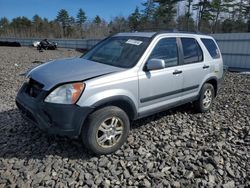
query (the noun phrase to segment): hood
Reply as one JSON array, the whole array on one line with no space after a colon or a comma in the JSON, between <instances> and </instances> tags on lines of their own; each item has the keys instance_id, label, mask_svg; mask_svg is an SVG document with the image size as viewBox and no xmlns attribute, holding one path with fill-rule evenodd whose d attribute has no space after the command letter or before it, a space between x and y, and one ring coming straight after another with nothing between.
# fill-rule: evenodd
<instances>
[{"instance_id":1,"label":"hood","mask_svg":"<svg viewBox=\"0 0 250 188\"><path fill-rule=\"evenodd\" d=\"M49 90L58 84L69 82L78 81L84 80L99 76L124 70L123 68L116 67L95 62L91 61L82 58L76 57L78 58L71 58L52 61L41 65L31 70L26 76L35 80L44 85L43 89L45 90Z\"/></svg>"}]
</instances>

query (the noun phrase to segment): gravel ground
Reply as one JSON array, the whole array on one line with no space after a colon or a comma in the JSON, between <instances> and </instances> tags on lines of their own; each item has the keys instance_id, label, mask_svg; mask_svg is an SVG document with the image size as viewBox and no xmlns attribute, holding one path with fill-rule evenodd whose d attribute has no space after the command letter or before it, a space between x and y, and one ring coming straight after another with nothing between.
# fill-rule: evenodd
<instances>
[{"instance_id":1,"label":"gravel ground","mask_svg":"<svg viewBox=\"0 0 250 188\"><path fill-rule=\"evenodd\" d=\"M146 118L134 122L128 141L115 154L97 157L90 154L82 145L80 141L66 138L49 136L41 131L33 125L29 124L21 118L14 101L17 91L24 79L18 75L37 64L32 61L43 61L61 57L81 55L77 52L62 49L40 53L33 48L16 48L0 47L0 151L0 187L111 187L211 187L215 186L228 188L233 187L250 187L250 75L242 75L228 72L225 77L225 83L211 111L205 114L195 113L189 105L184 106Z\"/></svg>"}]
</instances>

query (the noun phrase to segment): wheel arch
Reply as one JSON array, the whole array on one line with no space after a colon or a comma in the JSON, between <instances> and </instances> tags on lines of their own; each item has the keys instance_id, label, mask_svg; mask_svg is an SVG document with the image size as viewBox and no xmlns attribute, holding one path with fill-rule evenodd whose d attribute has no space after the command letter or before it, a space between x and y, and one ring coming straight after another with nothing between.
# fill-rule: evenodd
<instances>
[{"instance_id":1,"label":"wheel arch","mask_svg":"<svg viewBox=\"0 0 250 188\"><path fill-rule=\"evenodd\" d=\"M103 99L99 101L92 105L93 109L94 107L94 111L95 111L101 108L108 106L116 106L125 111L128 116L130 120L134 120L137 119L138 115L135 104L133 102L129 97L121 95L117 96L114 96Z\"/></svg>"},{"instance_id":2,"label":"wheel arch","mask_svg":"<svg viewBox=\"0 0 250 188\"><path fill-rule=\"evenodd\" d=\"M218 79L215 77L211 77L209 78L205 81L203 85L206 83L210 83L214 88L215 94L215 98L217 96L218 88Z\"/></svg>"}]
</instances>

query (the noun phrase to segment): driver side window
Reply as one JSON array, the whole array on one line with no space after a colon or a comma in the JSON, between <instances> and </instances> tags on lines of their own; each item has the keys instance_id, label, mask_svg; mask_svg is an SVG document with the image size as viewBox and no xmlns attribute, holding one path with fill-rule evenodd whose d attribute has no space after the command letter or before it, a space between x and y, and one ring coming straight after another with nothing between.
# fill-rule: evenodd
<instances>
[{"instance_id":1,"label":"driver side window","mask_svg":"<svg viewBox=\"0 0 250 188\"><path fill-rule=\"evenodd\" d=\"M159 41L154 48L149 58L150 59L163 59L165 63L165 67L170 67L179 65L178 64L178 50L177 45L176 38L164 38Z\"/></svg>"}]
</instances>

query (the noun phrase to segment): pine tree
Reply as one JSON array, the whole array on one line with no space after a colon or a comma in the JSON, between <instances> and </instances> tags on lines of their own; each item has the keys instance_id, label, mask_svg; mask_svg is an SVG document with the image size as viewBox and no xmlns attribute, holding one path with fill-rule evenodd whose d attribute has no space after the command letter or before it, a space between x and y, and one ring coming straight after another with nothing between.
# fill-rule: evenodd
<instances>
[{"instance_id":1,"label":"pine tree","mask_svg":"<svg viewBox=\"0 0 250 188\"><path fill-rule=\"evenodd\" d=\"M135 10L128 18L129 26L133 31L136 31L139 27L141 15L140 14L139 9L137 6Z\"/></svg>"},{"instance_id":2,"label":"pine tree","mask_svg":"<svg viewBox=\"0 0 250 188\"><path fill-rule=\"evenodd\" d=\"M225 32L244 32L248 31L247 18L247 11L249 6L250 1L248 0L237 0L239 1L231 0L224 0L223 7L224 5L224 12L227 16L227 18L223 21L222 26L222 31Z\"/></svg>"},{"instance_id":3,"label":"pine tree","mask_svg":"<svg viewBox=\"0 0 250 188\"><path fill-rule=\"evenodd\" d=\"M186 28L188 32L190 30L190 26L189 22L190 24L190 19L192 15L191 12L191 8L193 1L194 0L187 0L187 6L186 4L187 11L185 15L186 19Z\"/></svg>"},{"instance_id":4,"label":"pine tree","mask_svg":"<svg viewBox=\"0 0 250 188\"><path fill-rule=\"evenodd\" d=\"M146 2L142 3L142 5L144 8L142 11L142 20L145 22L150 22L154 21L154 19L156 8L155 2L152 0L147 0Z\"/></svg>"},{"instance_id":5,"label":"pine tree","mask_svg":"<svg viewBox=\"0 0 250 188\"><path fill-rule=\"evenodd\" d=\"M235 14L235 0L224 0L223 3L224 9L224 13L228 15L228 19L234 20L236 12Z\"/></svg>"},{"instance_id":6,"label":"pine tree","mask_svg":"<svg viewBox=\"0 0 250 188\"><path fill-rule=\"evenodd\" d=\"M100 25L102 21L99 15L97 15L94 19L94 23L98 25Z\"/></svg>"},{"instance_id":7,"label":"pine tree","mask_svg":"<svg viewBox=\"0 0 250 188\"><path fill-rule=\"evenodd\" d=\"M80 28L81 38L83 34L83 25L87 19L85 12L80 8L78 12L76 22L77 24Z\"/></svg>"},{"instance_id":8,"label":"pine tree","mask_svg":"<svg viewBox=\"0 0 250 188\"><path fill-rule=\"evenodd\" d=\"M27 17L21 16L23 17L17 17L13 19L10 25L11 28L13 29L15 37L30 37L31 35L31 29L32 23Z\"/></svg>"},{"instance_id":9,"label":"pine tree","mask_svg":"<svg viewBox=\"0 0 250 188\"><path fill-rule=\"evenodd\" d=\"M62 27L63 31L63 36L67 36L67 27L69 27L70 23L70 17L68 13L65 9L61 9L58 13L57 18L56 16L56 21L60 23Z\"/></svg>"},{"instance_id":10,"label":"pine tree","mask_svg":"<svg viewBox=\"0 0 250 188\"><path fill-rule=\"evenodd\" d=\"M156 2L155 4L154 0L147 0L146 2L142 3L143 9L142 7L141 15L140 24L140 28L149 30L153 28L154 28L154 26L156 22Z\"/></svg>"},{"instance_id":11,"label":"pine tree","mask_svg":"<svg viewBox=\"0 0 250 188\"><path fill-rule=\"evenodd\" d=\"M182 15L178 17L177 20L177 26L178 30L187 30L188 28L188 31L195 31L195 26L194 22L195 23L192 17L188 18L187 15Z\"/></svg>"},{"instance_id":12,"label":"pine tree","mask_svg":"<svg viewBox=\"0 0 250 188\"><path fill-rule=\"evenodd\" d=\"M118 16L114 18L109 24L109 28L111 28L111 33L114 34L116 33L129 31L129 28L127 19L121 16Z\"/></svg>"},{"instance_id":13,"label":"pine tree","mask_svg":"<svg viewBox=\"0 0 250 188\"><path fill-rule=\"evenodd\" d=\"M76 21L79 26L82 27L85 22L87 18L85 12L80 8L78 12Z\"/></svg>"},{"instance_id":14,"label":"pine tree","mask_svg":"<svg viewBox=\"0 0 250 188\"><path fill-rule=\"evenodd\" d=\"M169 1L163 0L154 0L154 2L159 3L159 6L157 7L156 14L156 19L161 22L165 25L165 28L172 28L173 26L174 16L175 18L176 12L176 7L177 3L181 1L182 0L167 0Z\"/></svg>"},{"instance_id":15,"label":"pine tree","mask_svg":"<svg viewBox=\"0 0 250 188\"><path fill-rule=\"evenodd\" d=\"M193 10L197 10L198 14L197 23L198 21L197 27L198 31L204 30L206 28L204 27L209 28L209 22L212 18L212 15L210 11L211 5L210 6L210 1L208 0L199 0L199 2L193 5Z\"/></svg>"},{"instance_id":16,"label":"pine tree","mask_svg":"<svg viewBox=\"0 0 250 188\"><path fill-rule=\"evenodd\" d=\"M245 9L245 18L247 21L247 32L250 32L250 0L248 0L248 4Z\"/></svg>"},{"instance_id":17,"label":"pine tree","mask_svg":"<svg viewBox=\"0 0 250 188\"><path fill-rule=\"evenodd\" d=\"M217 25L219 20L219 15L220 17L221 12L225 11L225 10L222 0L212 0L211 4L209 5L211 6L212 20L213 24L212 25L212 33L215 33L217 29Z\"/></svg>"},{"instance_id":18,"label":"pine tree","mask_svg":"<svg viewBox=\"0 0 250 188\"><path fill-rule=\"evenodd\" d=\"M36 15L33 16L32 21L33 26L35 30L35 32L38 36L38 33L41 33L43 25L43 21L41 17L40 16L36 14Z\"/></svg>"}]
</instances>

